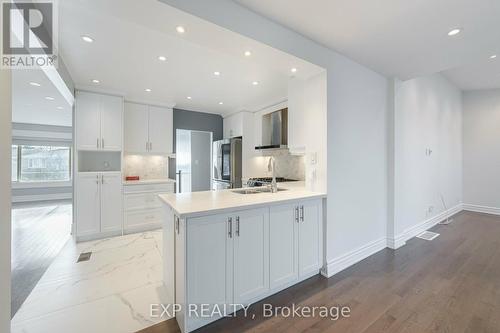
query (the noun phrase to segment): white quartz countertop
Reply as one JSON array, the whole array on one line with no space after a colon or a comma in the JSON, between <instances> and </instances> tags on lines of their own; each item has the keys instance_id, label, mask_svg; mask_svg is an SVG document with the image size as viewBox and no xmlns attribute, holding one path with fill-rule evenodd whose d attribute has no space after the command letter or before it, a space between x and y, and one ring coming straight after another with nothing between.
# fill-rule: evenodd
<instances>
[{"instance_id":1,"label":"white quartz countertop","mask_svg":"<svg viewBox=\"0 0 500 333\"><path fill-rule=\"evenodd\" d=\"M173 209L178 216L182 218L200 216L260 207L304 199L325 198L327 194L307 190L303 187L293 187L283 186L283 188L287 187L288 190L275 193L241 194L235 193L231 190L207 191L177 194L163 194L159 196L161 200Z\"/></svg>"},{"instance_id":2,"label":"white quartz countertop","mask_svg":"<svg viewBox=\"0 0 500 333\"><path fill-rule=\"evenodd\" d=\"M149 179L137 180L133 180L129 181L125 180L123 182L124 185L138 185L157 184L162 184L175 183L175 180L171 179L164 178L162 179Z\"/></svg>"}]
</instances>

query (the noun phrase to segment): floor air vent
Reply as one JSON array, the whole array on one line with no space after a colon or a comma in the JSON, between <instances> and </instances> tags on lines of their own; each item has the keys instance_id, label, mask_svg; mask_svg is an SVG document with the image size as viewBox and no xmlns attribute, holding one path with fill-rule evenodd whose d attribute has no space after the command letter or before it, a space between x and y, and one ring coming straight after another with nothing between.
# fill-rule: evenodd
<instances>
[{"instance_id":1,"label":"floor air vent","mask_svg":"<svg viewBox=\"0 0 500 333\"><path fill-rule=\"evenodd\" d=\"M85 253L81 253L78 258L77 263L90 260L90 258L92 254L92 252L83 252Z\"/></svg>"},{"instance_id":2,"label":"floor air vent","mask_svg":"<svg viewBox=\"0 0 500 333\"><path fill-rule=\"evenodd\" d=\"M415 237L429 241L431 241L438 237L440 234L428 231L425 231Z\"/></svg>"}]
</instances>

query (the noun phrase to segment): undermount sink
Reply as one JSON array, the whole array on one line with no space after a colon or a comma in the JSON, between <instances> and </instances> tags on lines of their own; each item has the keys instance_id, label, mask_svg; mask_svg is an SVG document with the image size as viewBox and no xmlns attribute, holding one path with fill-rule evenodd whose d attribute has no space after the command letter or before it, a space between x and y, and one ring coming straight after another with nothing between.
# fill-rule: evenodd
<instances>
[{"instance_id":1,"label":"undermount sink","mask_svg":"<svg viewBox=\"0 0 500 333\"><path fill-rule=\"evenodd\" d=\"M248 188L236 190L231 191L234 193L241 194L249 194L268 193L272 193L271 189L267 187L262 187L258 188ZM288 190L283 188L278 188L278 192L284 191Z\"/></svg>"}]
</instances>

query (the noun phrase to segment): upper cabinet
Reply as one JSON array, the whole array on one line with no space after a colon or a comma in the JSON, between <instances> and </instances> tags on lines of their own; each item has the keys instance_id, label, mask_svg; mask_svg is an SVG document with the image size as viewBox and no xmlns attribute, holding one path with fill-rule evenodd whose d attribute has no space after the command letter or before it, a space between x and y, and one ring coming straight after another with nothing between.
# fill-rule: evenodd
<instances>
[{"instance_id":1,"label":"upper cabinet","mask_svg":"<svg viewBox=\"0 0 500 333\"><path fill-rule=\"evenodd\" d=\"M87 92L78 91L76 95L76 116L75 125L77 149L82 150L117 151L121 151L122 147L123 133L122 129L123 109L123 98L121 97Z\"/></svg>"},{"instance_id":2,"label":"upper cabinet","mask_svg":"<svg viewBox=\"0 0 500 333\"><path fill-rule=\"evenodd\" d=\"M293 154L305 154L307 149L307 153L318 152L327 148L318 146L318 142L326 142L327 102L327 88L326 73L322 73L306 80L295 78L290 79L288 87L288 143L289 151Z\"/></svg>"},{"instance_id":3,"label":"upper cabinet","mask_svg":"<svg viewBox=\"0 0 500 333\"><path fill-rule=\"evenodd\" d=\"M288 148L291 153L305 153L306 137L306 120L304 88L305 84L300 78L295 78L289 81L288 92Z\"/></svg>"},{"instance_id":4,"label":"upper cabinet","mask_svg":"<svg viewBox=\"0 0 500 333\"><path fill-rule=\"evenodd\" d=\"M160 154L164 155L173 153L173 109L132 103L125 103L125 116L124 125L125 131L125 151L132 153L141 153Z\"/></svg>"},{"instance_id":5,"label":"upper cabinet","mask_svg":"<svg viewBox=\"0 0 500 333\"><path fill-rule=\"evenodd\" d=\"M223 133L224 139L243 136L243 117L244 113L243 112L239 112L223 119Z\"/></svg>"}]
</instances>

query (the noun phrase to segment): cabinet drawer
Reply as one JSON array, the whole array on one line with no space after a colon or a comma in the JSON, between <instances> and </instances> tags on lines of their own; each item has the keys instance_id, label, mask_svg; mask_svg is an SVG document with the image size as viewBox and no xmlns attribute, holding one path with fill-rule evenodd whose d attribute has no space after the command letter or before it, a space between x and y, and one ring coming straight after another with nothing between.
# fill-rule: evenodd
<instances>
[{"instance_id":1,"label":"cabinet drawer","mask_svg":"<svg viewBox=\"0 0 500 333\"><path fill-rule=\"evenodd\" d=\"M174 183L167 183L163 184L145 184L129 185L125 185L124 188L124 193L139 193L148 192L169 193L173 193L174 191Z\"/></svg>"},{"instance_id":2,"label":"cabinet drawer","mask_svg":"<svg viewBox=\"0 0 500 333\"><path fill-rule=\"evenodd\" d=\"M142 193L138 194L124 194L124 205L125 211L144 209L159 208L161 207L161 202L158 196L160 193Z\"/></svg>"},{"instance_id":3,"label":"cabinet drawer","mask_svg":"<svg viewBox=\"0 0 500 333\"><path fill-rule=\"evenodd\" d=\"M162 221L163 215L163 209L159 208L161 209L145 210L130 212L130 211L125 213L125 219L124 223L125 229L132 229L137 228L139 229L147 226L156 225L160 226Z\"/></svg>"}]
</instances>

